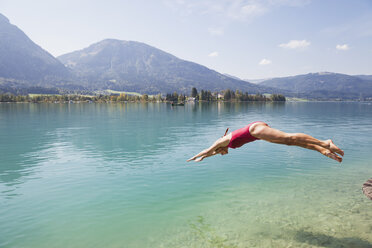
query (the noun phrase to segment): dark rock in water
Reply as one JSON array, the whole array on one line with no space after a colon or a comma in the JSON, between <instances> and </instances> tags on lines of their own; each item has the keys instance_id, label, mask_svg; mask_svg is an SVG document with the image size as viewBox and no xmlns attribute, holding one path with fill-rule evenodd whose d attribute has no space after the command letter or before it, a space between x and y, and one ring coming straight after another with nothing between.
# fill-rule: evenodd
<instances>
[{"instance_id":1,"label":"dark rock in water","mask_svg":"<svg viewBox=\"0 0 372 248\"><path fill-rule=\"evenodd\" d=\"M294 236L294 237L296 241L309 244L313 246L318 246L331 248L335 247L340 248L349 248L353 247L364 248L371 248L372 244L369 242L358 237L349 237L341 238L335 237L320 233L315 233L302 230L297 230Z\"/></svg>"},{"instance_id":2,"label":"dark rock in water","mask_svg":"<svg viewBox=\"0 0 372 248\"><path fill-rule=\"evenodd\" d=\"M372 178L368 180L363 184L362 188L363 190L363 192L368 198L372 200Z\"/></svg>"}]
</instances>

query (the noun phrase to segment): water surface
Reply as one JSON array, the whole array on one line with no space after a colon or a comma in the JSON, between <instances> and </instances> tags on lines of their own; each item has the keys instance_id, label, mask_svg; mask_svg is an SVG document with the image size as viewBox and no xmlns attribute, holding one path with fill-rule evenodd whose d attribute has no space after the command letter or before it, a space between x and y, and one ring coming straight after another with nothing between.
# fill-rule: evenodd
<instances>
[{"instance_id":1,"label":"water surface","mask_svg":"<svg viewBox=\"0 0 372 248\"><path fill-rule=\"evenodd\" d=\"M0 247L353 247L372 247L372 202L361 193L361 184L372 176L371 152L372 128L372 105L368 103L299 102L295 103L218 103L188 104L184 107L172 107L165 103L81 104L0 104ZM229 127L231 131L258 119L264 121L273 127L288 132L304 132L320 139L331 139L345 151L344 163L340 164L313 151L256 141L236 150L230 150L229 155L210 158L200 163L185 163L186 159L213 143Z\"/></svg>"}]
</instances>

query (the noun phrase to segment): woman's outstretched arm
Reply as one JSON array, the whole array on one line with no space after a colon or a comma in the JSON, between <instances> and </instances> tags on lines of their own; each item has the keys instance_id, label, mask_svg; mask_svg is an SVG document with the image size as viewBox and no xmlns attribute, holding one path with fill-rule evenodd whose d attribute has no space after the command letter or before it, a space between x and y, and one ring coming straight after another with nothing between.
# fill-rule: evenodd
<instances>
[{"instance_id":1,"label":"woman's outstretched arm","mask_svg":"<svg viewBox=\"0 0 372 248\"><path fill-rule=\"evenodd\" d=\"M228 153L227 151L227 147L229 143L231 138L231 134L227 135L226 135L214 142L214 144L208 148L202 151L196 155L186 161L188 162L194 160L197 162L202 161L204 158L216 155L217 154L221 154L223 155Z\"/></svg>"}]
</instances>

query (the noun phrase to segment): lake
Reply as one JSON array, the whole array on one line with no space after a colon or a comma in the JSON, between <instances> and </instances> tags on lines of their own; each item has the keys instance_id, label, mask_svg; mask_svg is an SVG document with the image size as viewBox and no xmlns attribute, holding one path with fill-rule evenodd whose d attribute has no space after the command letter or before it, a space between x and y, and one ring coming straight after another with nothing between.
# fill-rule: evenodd
<instances>
[{"instance_id":1,"label":"lake","mask_svg":"<svg viewBox=\"0 0 372 248\"><path fill-rule=\"evenodd\" d=\"M372 176L372 103L357 102L288 102L284 103L189 103L184 106L173 107L166 103L75 104L0 104L0 247L244 247L372 247L372 202L363 195L361 185ZM229 127L231 132L253 121L265 121L272 127L288 132L303 132L320 139L331 139L345 151L344 161L340 164L314 151L257 141L248 144L239 149L230 149L228 155L209 158L200 163L186 163L187 159L213 143Z\"/></svg>"}]
</instances>

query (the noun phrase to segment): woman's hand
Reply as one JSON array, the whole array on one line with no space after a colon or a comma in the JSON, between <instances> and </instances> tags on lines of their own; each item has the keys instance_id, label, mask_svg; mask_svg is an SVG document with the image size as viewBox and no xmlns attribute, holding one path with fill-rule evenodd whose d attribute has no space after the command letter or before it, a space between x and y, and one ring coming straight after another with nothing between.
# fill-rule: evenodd
<instances>
[{"instance_id":1,"label":"woman's hand","mask_svg":"<svg viewBox=\"0 0 372 248\"><path fill-rule=\"evenodd\" d=\"M224 135L216 141L214 143L212 146L204 150L203 151L187 160L187 162L194 160L195 162L199 162L203 160L204 158L216 155L217 154L219 154L224 155L228 153L228 149L227 144L228 146L231 137L226 137L228 131L228 127Z\"/></svg>"}]
</instances>

